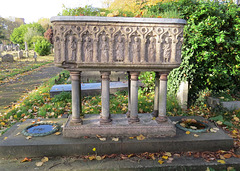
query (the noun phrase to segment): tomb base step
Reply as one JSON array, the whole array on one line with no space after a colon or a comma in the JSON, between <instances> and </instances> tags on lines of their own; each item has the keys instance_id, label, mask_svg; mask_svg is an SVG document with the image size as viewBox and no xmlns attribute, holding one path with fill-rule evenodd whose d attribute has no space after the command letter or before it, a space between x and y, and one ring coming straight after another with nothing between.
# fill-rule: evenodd
<instances>
[{"instance_id":1,"label":"tomb base step","mask_svg":"<svg viewBox=\"0 0 240 171\"><path fill-rule=\"evenodd\" d=\"M86 115L83 119L82 125L72 125L70 121L71 121L71 115L63 128L63 136L71 138L80 138L84 136L94 137L97 135L109 137L117 136L124 137L128 137L137 136L142 134L145 137L172 137L176 135L176 129L174 123L173 125L169 118L167 122L157 123L150 114L138 114L140 121L135 123L129 123L129 119L126 115L122 114L112 114L111 117L112 121L108 124L100 124L100 115L96 115L92 114L93 115Z\"/></svg>"},{"instance_id":2,"label":"tomb base step","mask_svg":"<svg viewBox=\"0 0 240 171\"><path fill-rule=\"evenodd\" d=\"M42 137L33 137L27 140L25 135L19 133L28 126L32 124L33 121L38 122L33 119L29 119L22 123L18 123L13 126L5 133L0 138L0 158L34 157L47 156L49 157L54 156L67 156L82 155L95 154L92 149L96 147L98 155L113 154L126 154L137 153L166 151L171 152L201 151L208 151L229 150L233 148L233 139L226 134L221 128L216 133L212 132L196 133L200 136L195 138L194 133L186 134L185 131L176 128L176 136L172 137L164 137L146 138L143 140L137 140L136 136L133 139L128 137L107 137L105 141L101 141L97 136L93 137L69 138L63 137L63 134L57 135L54 134ZM42 121L49 121L56 122L61 125L67 122L66 118L61 119L47 119ZM186 118L193 118L198 120L207 121L203 118L194 116ZM178 121L183 117L169 117L173 121ZM209 128L216 128L215 124L208 122ZM113 138L118 138L118 141L114 141Z\"/></svg>"}]
</instances>

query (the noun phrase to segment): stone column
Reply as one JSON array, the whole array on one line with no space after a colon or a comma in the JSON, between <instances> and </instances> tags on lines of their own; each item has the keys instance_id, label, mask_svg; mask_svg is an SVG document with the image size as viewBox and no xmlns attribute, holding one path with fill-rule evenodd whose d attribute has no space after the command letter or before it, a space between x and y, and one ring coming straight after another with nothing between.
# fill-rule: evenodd
<instances>
[{"instance_id":1,"label":"stone column","mask_svg":"<svg viewBox=\"0 0 240 171\"><path fill-rule=\"evenodd\" d=\"M130 115L130 119L129 121L130 123L139 122L138 113L138 77L140 73L141 72L130 72L131 83L130 96L131 106L130 111L131 111Z\"/></svg>"},{"instance_id":2,"label":"stone column","mask_svg":"<svg viewBox=\"0 0 240 171\"><path fill-rule=\"evenodd\" d=\"M71 123L74 124L82 124L82 120L80 118L80 110L81 112L80 108L81 104L80 106L81 101L80 90L80 78L81 72L77 71L71 71L70 73L72 88L72 116Z\"/></svg>"},{"instance_id":3,"label":"stone column","mask_svg":"<svg viewBox=\"0 0 240 171\"><path fill-rule=\"evenodd\" d=\"M166 111L167 95L167 74L161 74L159 82L160 86L159 91L159 107L158 111L159 113L157 118L155 119L159 122L166 122L167 120Z\"/></svg>"},{"instance_id":4,"label":"stone column","mask_svg":"<svg viewBox=\"0 0 240 171\"><path fill-rule=\"evenodd\" d=\"M111 72L107 71L101 71L103 72L99 72L101 73L102 83L101 87L102 93L101 91L102 108L100 120L100 124L110 124L112 120L111 120L109 108L110 104L109 102L110 86L110 76Z\"/></svg>"},{"instance_id":5,"label":"stone column","mask_svg":"<svg viewBox=\"0 0 240 171\"><path fill-rule=\"evenodd\" d=\"M158 116L159 104L159 82L160 74L159 72L155 72L155 89L154 104L154 109L152 115L153 117L157 117Z\"/></svg>"},{"instance_id":6,"label":"stone column","mask_svg":"<svg viewBox=\"0 0 240 171\"><path fill-rule=\"evenodd\" d=\"M131 72L127 71L128 75L128 112L126 114L128 118L130 117L131 109L131 81L130 76L131 78L130 73Z\"/></svg>"}]
</instances>

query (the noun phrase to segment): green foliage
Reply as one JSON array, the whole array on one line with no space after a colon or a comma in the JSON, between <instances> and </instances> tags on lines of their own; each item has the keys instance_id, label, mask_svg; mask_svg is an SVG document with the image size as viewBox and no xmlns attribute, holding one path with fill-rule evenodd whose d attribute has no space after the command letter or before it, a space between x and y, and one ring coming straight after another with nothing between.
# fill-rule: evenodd
<instances>
[{"instance_id":1,"label":"green foliage","mask_svg":"<svg viewBox=\"0 0 240 171\"><path fill-rule=\"evenodd\" d=\"M67 103L71 102L71 93L69 92L62 92L59 94L54 96L54 98L52 100L53 103L55 103L63 101Z\"/></svg>"},{"instance_id":2,"label":"green foliage","mask_svg":"<svg viewBox=\"0 0 240 171\"><path fill-rule=\"evenodd\" d=\"M13 43L18 44L19 44L21 49L24 49L25 48L24 39L25 35L28 31L29 28L34 28L34 30L40 34L42 37L45 31L41 25L37 23L33 23L31 24L22 25L19 27L14 29L12 35L11 33L10 39Z\"/></svg>"},{"instance_id":3,"label":"green foliage","mask_svg":"<svg viewBox=\"0 0 240 171\"><path fill-rule=\"evenodd\" d=\"M92 7L91 5L86 5L83 9L82 7L74 8L66 8L63 4L63 8L62 13L57 14L63 16L94 16L99 15L100 10L97 8Z\"/></svg>"},{"instance_id":4,"label":"green foliage","mask_svg":"<svg viewBox=\"0 0 240 171\"><path fill-rule=\"evenodd\" d=\"M181 82L186 80L191 84L189 92L189 99L193 102L197 97L198 92L205 89L216 91L231 89L239 89L240 81L240 37L239 27L240 29L240 10L236 4L232 3L224 3L220 4L217 2L204 1L188 0L181 0L177 2L160 3L155 6L148 7L149 11L157 16L162 12L170 9L175 10L177 9L187 21L184 31L184 43L182 49L182 63L179 68L173 70L169 76L169 88L172 92L176 92Z\"/></svg>"},{"instance_id":5,"label":"green foliage","mask_svg":"<svg viewBox=\"0 0 240 171\"><path fill-rule=\"evenodd\" d=\"M45 39L40 39L42 40L37 40L37 42L35 44L35 51L41 56L45 56L50 54L51 52L51 43Z\"/></svg>"},{"instance_id":6,"label":"green foliage","mask_svg":"<svg viewBox=\"0 0 240 171\"><path fill-rule=\"evenodd\" d=\"M26 41L28 45L29 49L33 49L33 44L34 40L33 42L32 38L38 36L42 36L42 33L37 30L37 28L33 27L29 27L27 31L24 35L24 41Z\"/></svg>"},{"instance_id":7,"label":"green foliage","mask_svg":"<svg viewBox=\"0 0 240 171\"><path fill-rule=\"evenodd\" d=\"M144 85L141 90L142 90L143 93L149 93L154 91L155 85L155 72L141 72L140 77L139 75L139 80L141 80L141 81Z\"/></svg>"}]
</instances>

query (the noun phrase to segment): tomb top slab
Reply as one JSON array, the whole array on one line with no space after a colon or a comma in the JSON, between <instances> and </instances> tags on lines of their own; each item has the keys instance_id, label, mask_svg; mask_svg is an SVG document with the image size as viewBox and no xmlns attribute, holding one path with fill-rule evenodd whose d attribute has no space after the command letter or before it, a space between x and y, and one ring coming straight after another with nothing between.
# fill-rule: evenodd
<instances>
[{"instance_id":1,"label":"tomb top slab","mask_svg":"<svg viewBox=\"0 0 240 171\"><path fill-rule=\"evenodd\" d=\"M173 24L181 24L185 25L186 24L186 20L181 19L163 18L143 18L125 17L106 17L88 16L53 16L55 17L51 17L50 21L53 22L69 22L74 21L74 22L78 21L83 22L85 21L90 22L105 22L122 23L154 23Z\"/></svg>"}]
</instances>

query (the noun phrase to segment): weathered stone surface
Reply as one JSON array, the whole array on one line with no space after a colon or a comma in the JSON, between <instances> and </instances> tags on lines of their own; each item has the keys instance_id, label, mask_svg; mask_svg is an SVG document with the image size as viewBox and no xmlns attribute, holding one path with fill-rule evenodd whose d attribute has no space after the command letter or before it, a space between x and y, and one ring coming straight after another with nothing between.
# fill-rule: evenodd
<instances>
[{"instance_id":1,"label":"weathered stone surface","mask_svg":"<svg viewBox=\"0 0 240 171\"><path fill-rule=\"evenodd\" d=\"M2 56L2 62L14 62L14 60L13 55L9 54L5 54L7 55Z\"/></svg>"},{"instance_id":2,"label":"weathered stone surface","mask_svg":"<svg viewBox=\"0 0 240 171\"><path fill-rule=\"evenodd\" d=\"M65 137L78 138L85 136L90 136L94 137L97 135L105 136L109 137L120 136L122 137L137 136L141 134L147 137L163 137L167 136L172 137L176 135L176 129L175 124L174 126L170 120L166 122L159 124L154 120L152 118L151 114L139 114L139 122L131 124L126 117L126 115L119 115L115 114L117 115L112 115L112 123L108 125L104 125L100 124L99 115L86 115L84 119L83 120L83 124L79 126L71 126L70 123L71 119L70 117L68 121L66 124L63 129L63 136Z\"/></svg>"},{"instance_id":3,"label":"weathered stone surface","mask_svg":"<svg viewBox=\"0 0 240 171\"><path fill-rule=\"evenodd\" d=\"M23 58L23 51L19 51L18 54L18 58Z\"/></svg>"},{"instance_id":4,"label":"weathered stone surface","mask_svg":"<svg viewBox=\"0 0 240 171\"><path fill-rule=\"evenodd\" d=\"M234 101L224 102L220 101L220 99L212 97L207 97L207 102L210 107L215 108L221 105L222 107L227 109L230 110L236 110L240 109L240 101Z\"/></svg>"},{"instance_id":5,"label":"weathered stone surface","mask_svg":"<svg viewBox=\"0 0 240 171\"><path fill-rule=\"evenodd\" d=\"M75 17L60 16L51 18L51 21L54 25L54 38L55 62L58 66L69 69L90 70L119 71L117 70L132 71L145 71L149 70L158 71L164 71L168 72L174 68L178 67L181 62L181 49L183 38L183 27L186 23L185 20L179 19L128 18L94 17L85 16Z\"/></svg>"}]
</instances>

